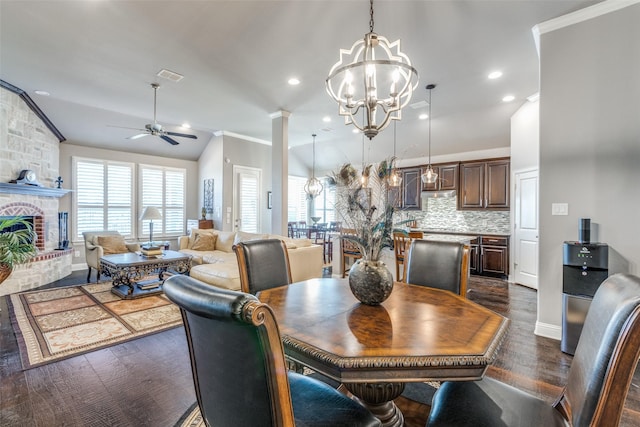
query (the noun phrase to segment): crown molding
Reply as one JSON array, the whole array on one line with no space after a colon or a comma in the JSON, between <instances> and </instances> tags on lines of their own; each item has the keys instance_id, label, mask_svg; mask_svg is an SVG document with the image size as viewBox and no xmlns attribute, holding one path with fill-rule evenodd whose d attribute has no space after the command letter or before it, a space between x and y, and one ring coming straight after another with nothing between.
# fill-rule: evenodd
<instances>
[{"instance_id":1,"label":"crown molding","mask_svg":"<svg viewBox=\"0 0 640 427\"><path fill-rule=\"evenodd\" d=\"M538 24L532 27L532 31L538 55L540 57L540 35L550 32L592 19L627 7L636 4L640 3L640 0L606 0L602 2L585 8Z\"/></svg>"}]
</instances>

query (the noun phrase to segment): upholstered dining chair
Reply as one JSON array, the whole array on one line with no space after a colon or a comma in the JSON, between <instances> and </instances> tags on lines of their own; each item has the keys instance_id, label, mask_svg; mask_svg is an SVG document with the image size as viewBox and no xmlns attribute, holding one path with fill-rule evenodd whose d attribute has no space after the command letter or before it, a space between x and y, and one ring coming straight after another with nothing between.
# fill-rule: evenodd
<instances>
[{"instance_id":1,"label":"upholstered dining chair","mask_svg":"<svg viewBox=\"0 0 640 427\"><path fill-rule=\"evenodd\" d=\"M343 228L340 232L340 269L342 278L346 277L347 271L348 273L350 266L358 259L363 257L357 245L351 241L342 237L345 235L355 235L356 231L353 229L349 229Z\"/></svg>"},{"instance_id":2,"label":"upholstered dining chair","mask_svg":"<svg viewBox=\"0 0 640 427\"><path fill-rule=\"evenodd\" d=\"M241 242L233 246L236 255L239 269L241 286L241 290L246 293L255 294L262 290L290 284L292 281L288 253L285 243L281 240L277 239L266 239L260 240Z\"/></svg>"},{"instance_id":3,"label":"upholstered dining chair","mask_svg":"<svg viewBox=\"0 0 640 427\"><path fill-rule=\"evenodd\" d=\"M553 405L525 392L496 380L489 378L474 382L444 382L435 394L427 425L429 427L454 426L505 426L532 427L573 426L578 427L619 425L626 396L640 356L640 278L626 274L617 274L608 278L598 289L591 303L569 372L567 382L561 394Z\"/></svg>"},{"instance_id":4,"label":"upholstered dining chair","mask_svg":"<svg viewBox=\"0 0 640 427\"><path fill-rule=\"evenodd\" d=\"M163 286L166 296L180 307L187 339L197 400L203 418L208 426L276 426L280 427L321 426L333 427L340 426L381 426L380 421L361 405L330 386L318 380L286 370L280 332L272 310L252 295L211 286L188 276L176 275L168 279Z\"/></svg>"},{"instance_id":5,"label":"upholstered dining chair","mask_svg":"<svg viewBox=\"0 0 640 427\"><path fill-rule=\"evenodd\" d=\"M399 231L393 233L396 271L396 281L404 282L406 274L405 253L409 244L415 239L423 239L423 231L417 231L403 232ZM402 267L402 275L401 271L400 267Z\"/></svg>"},{"instance_id":6,"label":"upholstered dining chair","mask_svg":"<svg viewBox=\"0 0 640 427\"><path fill-rule=\"evenodd\" d=\"M405 262L406 271L405 278L406 283L447 290L466 297L468 279L470 272L469 262L470 246L461 242L428 240L413 240L409 247Z\"/></svg>"}]
</instances>

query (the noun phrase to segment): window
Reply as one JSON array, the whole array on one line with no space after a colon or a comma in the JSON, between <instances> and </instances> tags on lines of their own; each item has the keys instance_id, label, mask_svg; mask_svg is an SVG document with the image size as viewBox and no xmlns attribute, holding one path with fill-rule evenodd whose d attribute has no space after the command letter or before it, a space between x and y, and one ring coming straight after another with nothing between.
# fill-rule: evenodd
<instances>
[{"instance_id":1,"label":"window","mask_svg":"<svg viewBox=\"0 0 640 427\"><path fill-rule=\"evenodd\" d=\"M160 237L180 235L184 233L185 215L185 191L186 173L185 169L162 167L147 165L140 165L140 201L139 212L143 212L144 208L148 206L156 206L162 214L162 220L154 220L154 236ZM149 221L142 221L140 236L149 236Z\"/></svg>"},{"instance_id":2,"label":"window","mask_svg":"<svg viewBox=\"0 0 640 427\"><path fill-rule=\"evenodd\" d=\"M336 220L335 217L335 185L329 186L327 179L322 180L323 190L315 199L314 204L314 216L320 217L319 223L328 223Z\"/></svg>"},{"instance_id":3,"label":"window","mask_svg":"<svg viewBox=\"0 0 640 427\"><path fill-rule=\"evenodd\" d=\"M304 190L304 186L308 178L289 176L288 179L288 222L306 221L307 217L307 196Z\"/></svg>"},{"instance_id":4,"label":"window","mask_svg":"<svg viewBox=\"0 0 640 427\"><path fill-rule=\"evenodd\" d=\"M129 238L133 237L133 173L134 165L129 163L77 158L73 156L72 160L75 180L74 202L75 234L76 241L82 239L82 233L86 231L103 230L117 230L124 236Z\"/></svg>"}]
</instances>

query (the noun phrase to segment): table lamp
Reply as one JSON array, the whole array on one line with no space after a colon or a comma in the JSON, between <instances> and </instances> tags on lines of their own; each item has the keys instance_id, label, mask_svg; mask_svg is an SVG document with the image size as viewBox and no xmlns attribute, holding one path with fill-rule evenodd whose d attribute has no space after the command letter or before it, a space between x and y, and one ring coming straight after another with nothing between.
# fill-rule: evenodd
<instances>
[{"instance_id":1,"label":"table lamp","mask_svg":"<svg viewBox=\"0 0 640 427\"><path fill-rule=\"evenodd\" d=\"M152 206L148 206L144 208L142 215L138 218L142 221L149 220L150 235L149 244L153 246L153 220L162 219L162 216L158 208Z\"/></svg>"}]
</instances>

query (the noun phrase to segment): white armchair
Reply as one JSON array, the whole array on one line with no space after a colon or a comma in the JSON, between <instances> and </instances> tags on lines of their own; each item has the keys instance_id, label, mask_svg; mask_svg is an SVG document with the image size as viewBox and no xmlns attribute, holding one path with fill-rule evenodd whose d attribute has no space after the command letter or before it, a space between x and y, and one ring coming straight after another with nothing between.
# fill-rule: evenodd
<instances>
[{"instance_id":1,"label":"white armchair","mask_svg":"<svg viewBox=\"0 0 640 427\"><path fill-rule=\"evenodd\" d=\"M85 256L88 267L87 282L90 282L91 269L93 268L97 270L96 283L100 278L100 258L105 255L118 253L133 252L140 250L139 243L126 243L118 231L89 231L83 233L85 244Z\"/></svg>"}]
</instances>

